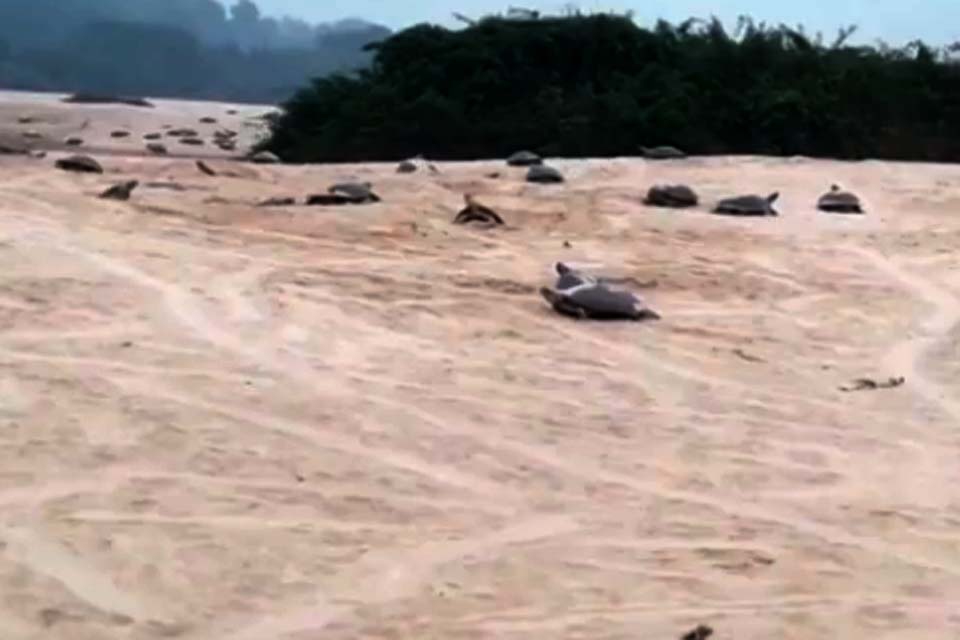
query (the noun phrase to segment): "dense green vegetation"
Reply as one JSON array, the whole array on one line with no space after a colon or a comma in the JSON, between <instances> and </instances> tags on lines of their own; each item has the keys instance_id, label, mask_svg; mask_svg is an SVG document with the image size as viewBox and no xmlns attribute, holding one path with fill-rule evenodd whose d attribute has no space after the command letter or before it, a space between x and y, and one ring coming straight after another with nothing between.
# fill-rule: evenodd
<instances>
[{"instance_id":1,"label":"dense green vegetation","mask_svg":"<svg viewBox=\"0 0 960 640\"><path fill-rule=\"evenodd\" d=\"M636 155L640 145L672 144L698 154L797 154L822 157L960 160L960 68L943 53L918 42L902 49L846 46L849 29L828 45L792 28L760 26L744 18L732 35L717 21L689 21L678 26L660 22L652 29L642 29L626 16L592 15L524 21L490 17L459 31L419 24L371 47L376 54L371 68L358 74L318 78L291 98L265 146L289 161L342 161L403 158L420 152L435 158L501 157L522 147L557 156Z\"/></svg>"},{"instance_id":2,"label":"dense green vegetation","mask_svg":"<svg viewBox=\"0 0 960 640\"><path fill-rule=\"evenodd\" d=\"M229 10L217 0L0 0L0 87L31 90L86 91L160 97L209 98L257 102L278 102L287 98L309 78L367 66L373 56L362 47L390 35L388 29L360 21L349 21L328 25L313 25L291 18L276 19L262 16L253 0L234 0Z\"/></svg>"}]
</instances>

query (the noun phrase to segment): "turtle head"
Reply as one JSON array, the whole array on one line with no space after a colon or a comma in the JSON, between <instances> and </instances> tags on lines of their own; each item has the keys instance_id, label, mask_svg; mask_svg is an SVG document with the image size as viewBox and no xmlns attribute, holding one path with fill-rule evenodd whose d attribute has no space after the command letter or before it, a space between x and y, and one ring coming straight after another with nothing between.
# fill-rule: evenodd
<instances>
[{"instance_id":1,"label":"turtle head","mask_svg":"<svg viewBox=\"0 0 960 640\"><path fill-rule=\"evenodd\" d=\"M473 194L469 193L464 193L463 196L464 202L467 207L473 207L476 203Z\"/></svg>"},{"instance_id":2,"label":"turtle head","mask_svg":"<svg viewBox=\"0 0 960 640\"><path fill-rule=\"evenodd\" d=\"M555 270L558 275L563 275L570 272L571 268L561 262L555 262Z\"/></svg>"},{"instance_id":3,"label":"turtle head","mask_svg":"<svg viewBox=\"0 0 960 640\"><path fill-rule=\"evenodd\" d=\"M546 302L552 305L558 304L561 300L561 295L555 291L547 287L540 287L539 292Z\"/></svg>"},{"instance_id":4,"label":"turtle head","mask_svg":"<svg viewBox=\"0 0 960 640\"><path fill-rule=\"evenodd\" d=\"M831 185L831 192L837 192L841 190L841 186L835 183Z\"/></svg>"},{"instance_id":5,"label":"turtle head","mask_svg":"<svg viewBox=\"0 0 960 640\"><path fill-rule=\"evenodd\" d=\"M773 192L766 199L768 203L772 205L779 197L779 192Z\"/></svg>"}]
</instances>

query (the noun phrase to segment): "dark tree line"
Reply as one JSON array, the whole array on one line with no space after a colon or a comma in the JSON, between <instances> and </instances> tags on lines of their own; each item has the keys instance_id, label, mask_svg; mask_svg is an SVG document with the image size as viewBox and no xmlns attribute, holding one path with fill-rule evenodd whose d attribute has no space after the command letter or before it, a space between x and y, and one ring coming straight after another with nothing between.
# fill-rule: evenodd
<instances>
[{"instance_id":1,"label":"dark tree line","mask_svg":"<svg viewBox=\"0 0 960 640\"><path fill-rule=\"evenodd\" d=\"M1 0L0 5L0 88L63 91L88 91L148 95L158 97L211 98L256 102L277 102L287 98L309 78L367 66L373 56L363 46L388 36L389 30L360 20L315 26L292 18L276 19L262 16L253 0L235 0L229 10L215 0Z\"/></svg>"},{"instance_id":2,"label":"dark tree line","mask_svg":"<svg viewBox=\"0 0 960 640\"><path fill-rule=\"evenodd\" d=\"M533 20L485 19L460 31L418 24L370 48L376 53L372 66L361 73L318 78L290 99L266 147L290 161L352 161L368 159L397 159L421 153L437 158L501 157L523 147L548 155L583 156L636 155L641 145L672 144L698 154L797 154L821 157L905 159L947 161L960 160L960 66L949 59L949 54L916 42L904 48L847 46L848 29L829 45L787 26L768 27L743 18L734 34L717 21L691 20L677 26L660 21L653 29L641 29L628 17L606 14Z\"/></svg>"}]
</instances>

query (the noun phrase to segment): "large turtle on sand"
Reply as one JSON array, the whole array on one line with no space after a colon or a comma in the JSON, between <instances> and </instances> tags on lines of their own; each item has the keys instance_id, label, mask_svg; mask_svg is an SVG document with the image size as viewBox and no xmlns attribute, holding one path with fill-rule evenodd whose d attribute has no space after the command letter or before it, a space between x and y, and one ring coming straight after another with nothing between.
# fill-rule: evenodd
<instances>
[{"instance_id":1,"label":"large turtle on sand","mask_svg":"<svg viewBox=\"0 0 960 640\"><path fill-rule=\"evenodd\" d=\"M382 200L372 191L372 184L369 182L347 182L335 184L328 189L328 193L346 197L350 203L357 204L376 202Z\"/></svg>"},{"instance_id":2,"label":"large turtle on sand","mask_svg":"<svg viewBox=\"0 0 960 640\"><path fill-rule=\"evenodd\" d=\"M720 200L712 211L717 214L740 216L776 216L780 214L773 208L774 202L778 199L779 193L775 192L766 197L755 195L749 195L733 197Z\"/></svg>"},{"instance_id":3,"label":"large turtle on sand","mask_svg":"<svg viewBox=\"0 0 960 640\"><path fill-rule=\"evenodd\" d=\"M506 162L509 166L522 167L526 167L543 164L542 158L538 155L532 152L524 150L525 151L519 151L508 157Z\"/></svg>"},{"instance_id":4,"label":"large turtle on sand","mask_svg":"<svg viewBox=\"0 0 960 640\"><path fill-rule=\"evenodd\" d=\"M675 185L655 185L649 189L643 203L649 206L677 208L684 208L696 206L699 202L697 194L690 187L680 184Z\"/></svg>"},{"instance_id":5,"label":"large turtle on sand","mask_svg":"<svg viewBox=\"0 0 960 640\"><path fill-rule=\"evenodd\" d=\"M105 172L102 167L93 157L82 155L74 155L59 159L55 162L55 166L60 170L84 173L96 173L101 174Z\"/></svg>"},{"instance_id":6,"label":"large turtle on sand","mask_svg":"<svg viewBox=\"0 0 960 640\"><path fill-rule=\"evenodd\" d=\"M556 169L546 165L532 165L528 170L526 177L527 182L542 184L556 184L564 182L564 176Z\"/></svg>"},{"instance_id":7,"label":"large turtle on sand","mask_svg":"<svg viewBox=\"0 0 960 640\"><path fill-rule=\"evenodd\" d=\"M817 208L822 211L833 213L846 213L861 214L864 212L859 199L854 193L842 190L839 185L835 184L831 186L830 191L824 194L818 199Z\"/></svg>"},{"instance_id":8,"label":"large turtle on sand","mask_svg":"<svg viewBox=\"0 0 960 640\"><path fill-rule=\"evenodd\" d=\"M584 319L611 320L617 319L636 320L659 319L660 315L647 307L640 298L630 291L612 288L608 285L613 279L591 277L571 268L563 263L559 262L555 266L558 276L555 288L541 287L540 294L553 308L556 312L567 316Z\"/></svg>"},{"instance_id":9,"label":"large turtle on sand","mask_svg":"<svg viewBox=\"0 0 960 640\"><path fill-rule=\"evenodd\" d=\"M453 224L466 224L475 222L491 226L504 224L504 220L493 210L477 202L471 194L464 194L465 207L454 217Z\"/></svg>"},{"instance_id":10,"label":"large turtle on sand","mask_svg":"<svg viewBox=\"0 0 960 640\"><path fill-rule=\"evenodd\" d=\"M680 159L687 158L686 153L672 146L659 146L650 148L646 147L640 147L644 158L654 160Z\"/></svg>"},{"instance_id":11,"label":"large turtle on sand","mask_svg":"<svg viewBox=\"0 0 960 640\"><path fill-rule=\"evenodd\" d=\"M559 314L581 319L612 320L653 320L660 319L660 315L645 306L643 302L632 292L612 289L598 283L590 283L564 290L556 290L546 287L540 287L540 294L552 307Z\"/></svg>"},{"instance_id":12,"label":"large turtle on sand","mask_svg":"<svg viewBox=\"0 0 960 640\"><path fill-rule=\"evenodd\" d=\"M329 188L327 193L308 196L306 205L329 205L362 204L379 202L380 198L372 190L372 184L368 182L347 182L333 185Z\"/></svg>"}]
</instances>

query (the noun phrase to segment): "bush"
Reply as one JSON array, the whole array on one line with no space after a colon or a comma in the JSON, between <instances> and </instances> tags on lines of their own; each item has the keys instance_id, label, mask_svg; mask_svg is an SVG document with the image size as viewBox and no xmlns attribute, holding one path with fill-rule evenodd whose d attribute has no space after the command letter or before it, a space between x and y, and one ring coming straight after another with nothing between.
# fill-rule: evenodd
<instances>
[{"instance_id":1,"label":"bush","mask_svg":"<svg viewBox=\"0 0 960 640\"><path fill-rule=\"evenodd\" d=\"M641 145L673 144L693 153L781 154L844 158L877 158L947 161L960 159L960 68L944 55L918 42L901 49L844 46L847 30L830 46L786 26L768 27L742 18L736 35L729 34L719 21L688 21L677 26L660 21L652 30L642 29L625 16L605 14L521 21L489 17L459 32L425 24L411 27L374 46L373 66L365 73L316 80L290 99L264 147L292 162L394 160L421 153L440 159L502 157L522 147L560 157L636 155Z\"/></svg>"}]
</instances>

